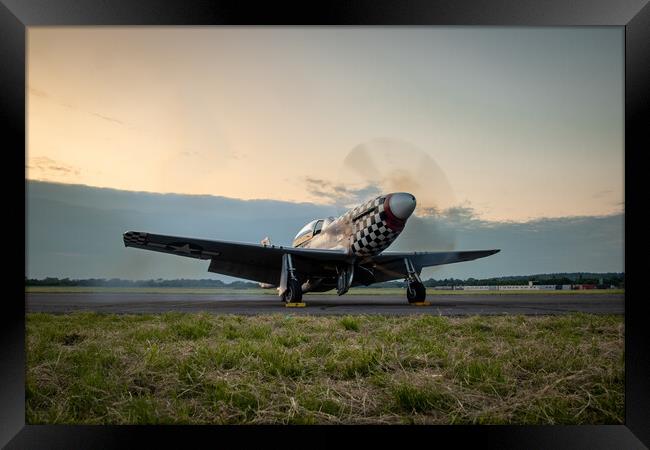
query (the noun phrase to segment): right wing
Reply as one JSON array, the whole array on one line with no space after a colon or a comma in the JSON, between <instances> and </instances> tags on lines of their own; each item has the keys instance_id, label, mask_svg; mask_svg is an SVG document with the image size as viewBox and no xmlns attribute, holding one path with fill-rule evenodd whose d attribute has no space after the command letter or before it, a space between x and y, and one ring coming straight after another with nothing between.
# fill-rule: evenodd
<instances>
[{"instance_id":1,"label":"right wing","mask_svg":"<svg viewBox=\"0 0 650 450\"><path fill-rule=\"evenodd\" d=\"M388 281L403 278L407 275L404 259L409 258L413 264L416 271L420 273L423 267L427 267L466 261L486 257L499 252L499 249L481 250L438 252L384 252L371 258L372 261L375 265L375 276L378 282Z\"/></svg>"},{"instance_id":2,"label":"right wing","mask_svg":"<svg viewBox=\"0 0 650 450\"><path fill-rule=\"evenodd\" d=\"M291 254L297 271L316 275L331 276L336 273L335 264L348 261L348 255L342 250L311 249L221 241L199 239L155 234L143 232L127 231L123 236L125 246L201 259L211 259L208 271L274 285L279 285L282 266L282 255L286 253Z\"/></svg>"}]
</instances>

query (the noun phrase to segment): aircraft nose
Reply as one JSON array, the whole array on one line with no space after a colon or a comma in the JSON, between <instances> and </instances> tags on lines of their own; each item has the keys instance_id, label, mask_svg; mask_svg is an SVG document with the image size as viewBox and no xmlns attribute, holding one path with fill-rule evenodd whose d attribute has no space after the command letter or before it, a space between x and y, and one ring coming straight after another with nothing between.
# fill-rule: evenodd
<instances>
[{"instance_id":1,"label":"aircraft nose","mask_svg":"<svg viewBox=\"0 0 650 450\"><path fill-rule=\"evenodd\" d=\"M416 206L416 201L415 197L411 194L407 193L393 193L389 199L389 205L390 210L396 217L400 219L405 220L412 214Z\"/></svg>"}]
</instances>

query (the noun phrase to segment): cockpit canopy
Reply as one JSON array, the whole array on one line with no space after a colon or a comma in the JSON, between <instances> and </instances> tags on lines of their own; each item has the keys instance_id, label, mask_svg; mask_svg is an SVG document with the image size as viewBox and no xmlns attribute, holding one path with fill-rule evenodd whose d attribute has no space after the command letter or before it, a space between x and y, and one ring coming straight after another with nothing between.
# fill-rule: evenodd
<instances>
[{"instance_id":1,"label":"cockpit canopy","mask_svg":"<svg viewBox=\"0 0 650 450\"><path fill-rule=\"evenodd\" d=\"M304 235L308 233L310 233L314 231L315 226L318 221L322 222L322 220L318 219L307 224L298 232L294 238L294 240L295 240Z\"/></svg>"},{"instance_id":2,"label":"cockpit canopy","mask_svg":"<svg viewBox=\"0 0 650 450\"><path fill-rule=\"evenodd\" d=\"M325 219L316 219L312 221L307 224L298 232L294 238L294 243L308 239L318 234L331 223L334 219L333 217L329 217Z\"/></svg>"}]
</instances>

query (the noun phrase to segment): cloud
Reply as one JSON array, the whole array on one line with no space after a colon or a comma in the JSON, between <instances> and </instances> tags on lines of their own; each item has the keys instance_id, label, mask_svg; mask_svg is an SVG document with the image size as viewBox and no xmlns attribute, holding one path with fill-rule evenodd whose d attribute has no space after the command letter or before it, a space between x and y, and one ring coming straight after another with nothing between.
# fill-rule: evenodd
<instances>
[{"instance_id":1,"label":"cloud","mask_svg":"<svg viewBox=\"0 0 650 450\"><path fill-rule=\"evenodd\" d=\"M597 192L592 195L592 198L600 198L604 197L613 192L614 191L610 189L608 190L602 190Z\"/></svg>"},{"instance_id":2,"label":"cloud","mask_svg":"<svg viewBox=\"0 0 650 450\"><path fill-rule=\"evenodd\" d=\"M457 215L418 217L415 223L410 219L404 232L390 249L419 250L444 250L451 243L456 250L487 249L502 249L499 254L469 263L455 264L425 270L424 277L443 278L449 276L464 278L469 276L480 277L541 273L590 271L595 272L624 271L624 218L623 214L548 218L540 218L524 222L504 221L500 222L481 220L471 216L467 210Z\"/></svg>"},{"instance_id":3,"label":"cloud","mask_svg":"<svg viewBox=\"0 0 650 450\"><path fill-rule=\"evenodd\" d=\"M104 120L114 123L122 125L124 125L124 122L115 118L101 114L92 112L91 114Z\"/></svg>"},{"instance_id":4,"label":"cloud","mask_svg":"<svg viewBox=\"0 0 650 450\"><path fill-rule=\"evenodd\" d=\"M233 151L226 151L219 154L219 158L227 158L235 160L240 160L246 158L246 155L242 153L241 154ZM187 158L206 158L206 155L198 151L192 150L185 150L180 152L180 155Z\"/></svg>"},{"instance_id":5,"label":"cloud","mask_svg":"<svg viewBox=\"0 0 650 450\"><path fill-rule=\"evenodd\" d=\"M71 175L79 175L80 173L79 169L73 166L56 161L48 157L35 157L29 159L30 162L27 166L28 169L38 172L42 176L54 174L66 176Z\"/></svg>"},{"instance_id":6,"label":"cloud","mask_svg":"<svg viewBox=\"0 0 650 450\"><path fill-rule=\"evenodd\" d=\"M321 179L306 177L305 182L307 192L313 197L328 204L343 205L348 206L366 201L373 197L381 194L380 189L370 184L360 188L351 188L339 183L334 183Z\"/></svg>"},{"instance_id":7,"label":"cloud","mask_svg":"<svg viewBox=\"0 0 650 450\"><path fill-rule=\"evenodd\" d=\"M48 99L54 103L65 107L73 110L77 110L94 116L106 121L120 125L127 125L125 122L114 117L99 113L85 110L72 105L72 104L55 99L51 95L46 92L36 88L30 86L28 89L30 94L41 98Z\"/></svg>"},{"instance_id":8,"label":"cloud","mask_svg":"<svg viewBox=\"0 0 650 450\"><path fill-rule=\"evenodd\" d=\"M32 95L44 98L49 98L49 95L45 92L41 90L31 87L28 88L30 94L32 94Z\"/></svg>"},{"instance_id":9,"label":"cloud","mask_svg":"<svg viewBox=\"0 0 650 450\"><path fill-rule=\"evenodd\" d=\"M475 209L471 207L458 205L444 209L440 209L435 207L421 208L417 211L417 214L422 217L432 217L435 219L442 219L453 222L468 221L481 221L478 216Z\"/></svg>"},{"instance_id":10,"label":"cloud","mask_svg":"<svg viewBox=\"0 0 650 450\"><path fill-rule=\"evenodd\" d=\"M78 278L100 277L143 278L205 278L208 264L204 261L124 248L121 234L128 230L148 231L171 235L258 243L266 235L276 244L287 245L301 226L316 218L336 215L334 205L263 200L244 200L204 195L159 194L116 190L76 185L28 181L26 242L28 276L40 278L51 276ZM566 272L624 272L624 215L545 218L522 222L496 222L478 219L470 207L456 207L426 216L412 216L402 234L388 250L442 250L501 249L501 253L479 260L427 269L423 276L439 278L451 277L464 278ZM327 185L323 192L334 192L334 186ZM211 273L210 277L229 279Z\"/></svg>"}]
</instances>

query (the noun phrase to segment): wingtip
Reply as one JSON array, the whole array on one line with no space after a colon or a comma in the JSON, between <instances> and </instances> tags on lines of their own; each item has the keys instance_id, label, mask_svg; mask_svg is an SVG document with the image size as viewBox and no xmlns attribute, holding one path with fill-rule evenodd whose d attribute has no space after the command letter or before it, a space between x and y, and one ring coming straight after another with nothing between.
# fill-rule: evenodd
<instances>
[{"instance_id":1,"label":"wingtip","mask_svg":"<svg viewBox=\"0 0 650 450\"><path fill-rule=\"evenodd\" d=\"M148 233L132 231L127 231L123 233L123 240L125 247L137 245L142 245L146 242L147 234Z\"/></svg>"}]
</instances>

